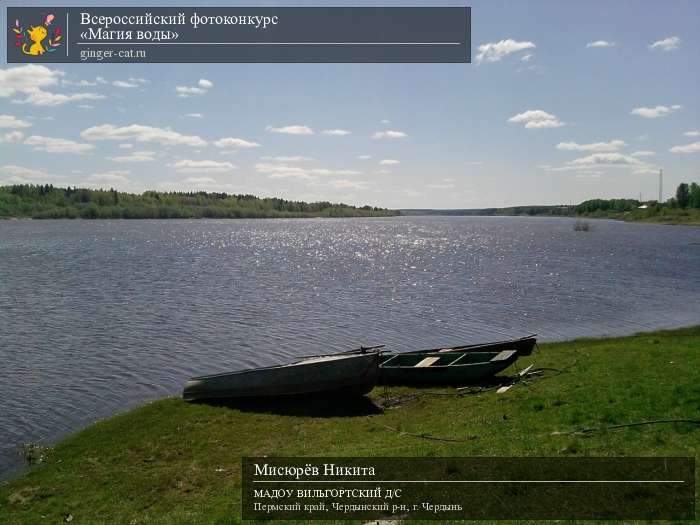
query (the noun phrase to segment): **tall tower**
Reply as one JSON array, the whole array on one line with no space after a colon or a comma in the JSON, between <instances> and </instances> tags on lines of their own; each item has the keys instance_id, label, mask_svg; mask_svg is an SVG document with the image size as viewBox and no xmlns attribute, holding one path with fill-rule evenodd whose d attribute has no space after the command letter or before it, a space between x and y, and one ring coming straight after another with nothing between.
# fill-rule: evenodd
<instances>
[{"instance_id":1,"label":"tall tower","mask_svg":"<svg viewBox=\"0 0 700 525\"><path fill-rule=\"evenodd\" d=\"M661 168L659 171L659 190L658 201L660 205L662 203L663 189L663 171Z\"/></svg>"}]
</instances>

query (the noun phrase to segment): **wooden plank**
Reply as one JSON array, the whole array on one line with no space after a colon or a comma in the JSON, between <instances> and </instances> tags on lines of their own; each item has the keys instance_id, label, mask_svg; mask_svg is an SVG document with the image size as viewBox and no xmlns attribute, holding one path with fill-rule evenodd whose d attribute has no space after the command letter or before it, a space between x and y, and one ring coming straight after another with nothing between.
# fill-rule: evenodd
<instances>
[{"instance_id":1,"label":"wooden plank","mask_svg":"<svg viewBox=\"0 0 700 525\"><path fill-rule=\"evenodd\" d=\"M441 359L438 357L426 357L414 366L417 368L428 367Z\"/></svg>"}]
</instances>

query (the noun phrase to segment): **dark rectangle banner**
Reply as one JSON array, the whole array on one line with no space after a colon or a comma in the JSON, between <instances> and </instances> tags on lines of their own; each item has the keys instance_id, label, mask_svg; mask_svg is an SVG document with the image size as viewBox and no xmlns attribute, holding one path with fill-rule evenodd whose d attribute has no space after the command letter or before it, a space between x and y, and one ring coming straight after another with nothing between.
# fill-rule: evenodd
<instances>
[{"instance_id":1,"label":"dark rectangle banner","mask_svg":"<svg viewBox=\"0 0 700 525\"><path fill-rule=\"evenodd\" d=\"M469 7L277 7L273 8L233 7L143 7L7 7L8 36L7 63L374 63L467 63L471 61L471 12Z\"/></svg>"},{"instance_id":2,"label":"dark rectangle banner","mask_svg":"<svg viewBox=\"0 0 700 525\"><path fill-rule=\"evenodd\" d=\"M419 519L452 520L691 520L695 518L695 458L331 458L290 458L250 457L242 460L242 518L248 520L292 519L297 520L380 520L384 519L403 520Z\"/></svg>"}]
</instances>

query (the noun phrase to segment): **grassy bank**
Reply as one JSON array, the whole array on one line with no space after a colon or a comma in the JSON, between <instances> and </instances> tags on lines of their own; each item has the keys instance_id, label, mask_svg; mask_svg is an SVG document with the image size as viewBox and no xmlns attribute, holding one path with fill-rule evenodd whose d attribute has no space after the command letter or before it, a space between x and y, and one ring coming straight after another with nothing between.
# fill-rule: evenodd
<instances>
[{"instance_id":1,"label":"grassy bank","mask_svg":"<svg viewBox=\"0 0 700 525\"><path fill-rule=\"evenodd\" d=\"M607 218L621 220L629 222L645 222L661 224L680 224L700 226L700 209L696 209L688 208L684 209L678 208L662 208L659 210L636 210L621 212L604 212L600 211L591 213L579 214L576 217L601 218Z\"/></svg>"},{"instance_id":2,"label":"grassy bank","mask_svg":"<svg viewBox=\"0 0 700 525\"><path fill-rule=\"evenodd\" d=\"M236 523L240 512L240 460L242 456L278 455L297 456L450 456L473 455L500 456L698 456L700 426L681 424L658 424L575 434L557 433L655 419L700 419L700 327L617 338L545 344L531 357L518 361L519 369L532 363L543 371L525 384L519 383L502 395L492 388L459 397L432 395L437 390L375 389L369 401L341 406L299 404L257 409L189 405L172 397L101 422L63 441L47 454L46 462L0 488L0 524L60 523L70 514L73 523L166 523L187 524ZM425 439L422 435L465 440L460 443ZM447 388L436 392L456 392ZM513 367L504 374L515 374Z\"/></svg>"}]
</instances>

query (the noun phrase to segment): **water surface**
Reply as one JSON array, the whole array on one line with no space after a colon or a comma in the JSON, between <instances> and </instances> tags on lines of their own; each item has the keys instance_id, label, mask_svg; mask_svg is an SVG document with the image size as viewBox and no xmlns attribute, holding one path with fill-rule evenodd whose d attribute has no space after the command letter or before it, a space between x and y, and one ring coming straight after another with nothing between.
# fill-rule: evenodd
<instances>
[{"instance_id":1,"label":"water surface","mask_svg":"<svg viewBox=\"0 0 700 525\"><path fill-rule=\"evenodd\" d=\"M286 362L294 356L348 349L362 344L383 343L400 350L473 342L537 332L543 340L619 334L700 323L700 228L679 227L595 221L591 232L574 232L571 219L541 218L411 217L372 219L133 221L0 221L0 457L0 478L20 466L17 447L26 441L52 441L95 420L150 400L179 393L187 376Z\"/></svg>"}]
</instances>

